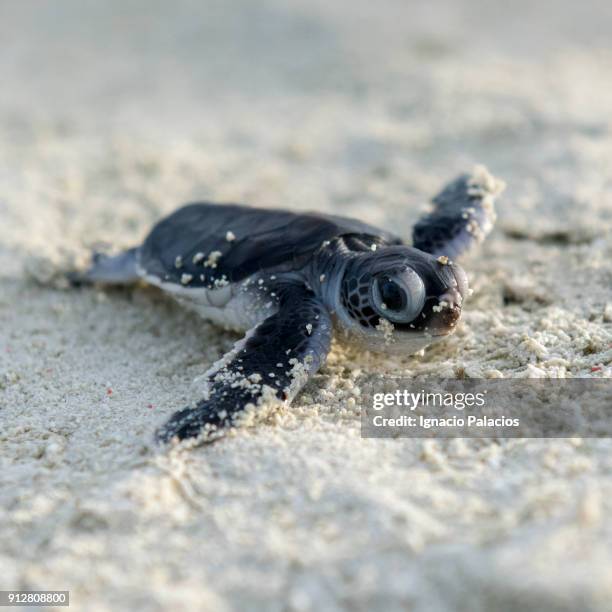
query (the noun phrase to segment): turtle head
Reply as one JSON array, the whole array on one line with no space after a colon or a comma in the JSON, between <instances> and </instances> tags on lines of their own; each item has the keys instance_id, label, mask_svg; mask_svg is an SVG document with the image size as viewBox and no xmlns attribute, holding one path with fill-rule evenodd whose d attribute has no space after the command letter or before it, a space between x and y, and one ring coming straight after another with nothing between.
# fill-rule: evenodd
<instances>
[{"instance_id":1,"label":"turtle head","mask_svg":"<svg viewBox=\"0 0 612 612\"><path fill-rule=\"evenodd\" d=\"M461 314L461 309L468 292L467 277L462 268L444 257L436 257L414 248L403 246L387 246L370 253L360 253L348 262L339 289L339 302L336 312L340 326L350 338L369 350L409 355L453 332Z\"/></svg>"}]
</instances>

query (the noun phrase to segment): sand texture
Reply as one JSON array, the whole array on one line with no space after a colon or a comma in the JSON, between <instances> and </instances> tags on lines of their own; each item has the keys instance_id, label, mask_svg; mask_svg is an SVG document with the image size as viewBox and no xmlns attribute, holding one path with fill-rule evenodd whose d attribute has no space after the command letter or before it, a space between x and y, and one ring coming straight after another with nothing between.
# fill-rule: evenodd
<instances>
[{"instance_id":1,"label":"sand texture","mask_svg":"<svg viewBox=\"0 0 612 612\"><path fill-rule=\"evenodd\" d=\"M609 2L441 0L423 3L302 0L63 2L24 0L0 4L0 472L0 588L70 589L73 610L415 610L419 611L610 610L612 595L612 445L609 440L362 440L354 401L360 377L612 376L612 6ZM497 227L479 252L464 262L474 291L456 335L421 355L403 360L366 356L348 358L339 347L291 408L267 422L208 447L162 453L152 445L152 433L170 414L198 397L196 379L238 339L189 313L152 288L66 291L54 281L54 270L101 242L123 248L139 242L155 220L185 201L206 199L325 211L357 217L406 235L442 182L480 162L509 184L499 204Z\"/></svg>"}]
</instances>

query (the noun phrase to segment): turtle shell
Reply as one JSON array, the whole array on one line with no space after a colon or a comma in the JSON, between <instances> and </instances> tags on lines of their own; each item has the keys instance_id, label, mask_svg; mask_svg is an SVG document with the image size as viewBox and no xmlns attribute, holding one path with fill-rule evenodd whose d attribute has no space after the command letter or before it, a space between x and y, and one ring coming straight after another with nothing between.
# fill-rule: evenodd
<instances>
[{"instance_id":1,"label":"turtle shell","mask_svg":"<svg viewBox=\"0 0 612 612\"><path fill-rule=\"evenodd\" d=\"M258 272L269 269L300 270L317 250L336 237L353 234L365 235L394 244L402 241L387 232L353 219L315 213L298 213L282 210L252 208L235 204L194 203L184 206L159 222L145 240L140 250L139 264L145 274L156 277L165 282L187 285L191 287L213 287L226 282L238 282Z\"/></svg>"}]
</instances>

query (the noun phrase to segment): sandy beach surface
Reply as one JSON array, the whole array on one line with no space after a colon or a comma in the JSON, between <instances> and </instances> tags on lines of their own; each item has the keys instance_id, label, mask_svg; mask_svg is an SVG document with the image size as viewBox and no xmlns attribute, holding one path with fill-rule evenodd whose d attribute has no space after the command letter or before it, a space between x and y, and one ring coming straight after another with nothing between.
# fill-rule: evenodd
<instances>
[{"instance_id":1,"label":"sandy beach surface","mask_svg":"<svg viewBox=\"0 0 612 612\"><path fill-rule=\"evenodd\" d=\"M612 4L604 1L541 1L325 2L321 0L62 2L24 0L0 4L0 384L0 588L69 590L74 610L471 610L609 610L612 597L612 445L609 440L363 440L353 398L360 380L397 374L407 377L611 377L612 353ZM357 217L406 235L442 182L480 162L507 182L496 229L481 251L464 261L474 291L456 335L421 355L402 360L369 356L347 358L339 347L291 408L271 420L211 446L162 452L151 442L154 429L174 411L197 399L197 377L238 339L189 313L152 288L64 290L56 284L55 271L101 242L123 248L139 242L155 220L185 201L206 199L325 211Z\"/></svg>"}]
</instances>

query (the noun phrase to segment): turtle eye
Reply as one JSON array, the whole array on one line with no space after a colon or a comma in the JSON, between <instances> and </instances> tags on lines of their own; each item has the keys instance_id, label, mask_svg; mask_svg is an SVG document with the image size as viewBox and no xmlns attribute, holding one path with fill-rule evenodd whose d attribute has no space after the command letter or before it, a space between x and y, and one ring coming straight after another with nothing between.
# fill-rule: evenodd
<instances>
[{"instance_id":1,"label":"turtle eye","mask_svg":"<svg viewBox=\"0 0 612 612\"><path fill-rule=\"evenodd\" d=\"M399 312L405 308L408 300L405 290L392 280L387 278L378 281L378 287L382 303L387 309L395 312Z\"/></svg>"},{"instance_id":2,"label":"turtle eye","mask_svg":"<svg viewBox=\"0 0 612 612\"><path fill-rule=\"evenodd\" d=\"M404 323L412 321L422 310L425 300L425 289L422 279L414 270L408 267L405 271L394 275L382 275L375 279L372 286L372 296L374 305L379 314L393 322Z\"/></svg>"}]
</instances>

